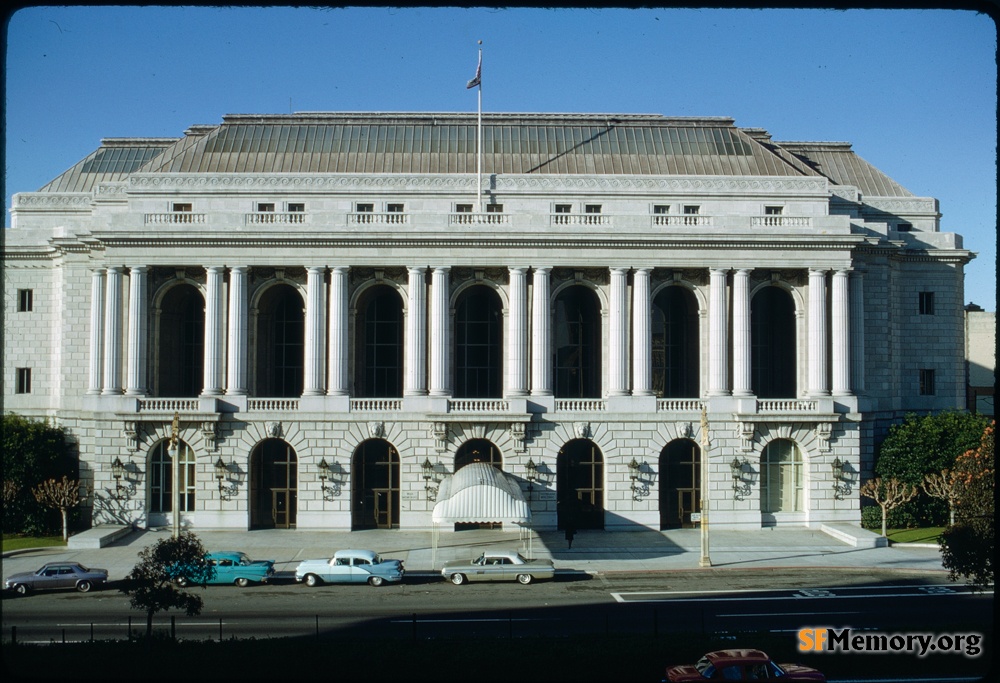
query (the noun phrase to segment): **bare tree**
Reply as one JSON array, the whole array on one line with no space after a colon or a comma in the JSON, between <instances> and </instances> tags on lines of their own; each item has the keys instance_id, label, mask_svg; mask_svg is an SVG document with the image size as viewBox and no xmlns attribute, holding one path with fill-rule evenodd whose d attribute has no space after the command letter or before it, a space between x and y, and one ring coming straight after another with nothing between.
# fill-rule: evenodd
<instances>
[{"instance_id":1,"label":"bare tree","mask_svg":"<svg viewBox=\"0 0 1000 683\"><path fill-rule=\"evenodd\" d=\"M889 510L913 499L917 494L919 490L917 486L905 483L895 478L884 480L879 477L866 482L860 489L860 494L873 499L882 509L882 536L887 537L887 516Z\"/></svg>"},{"instance_id":2,"label":"bare tree","mask_svg":"<svg viewBox=\"0 0 1000 683\"><path fill-rule=\"evenodd\" d=\"M63 476L61 480L50 479L33 488L32 492L36 500L44 506L60 510L62 518L63 541L68 541L68 510L80 504L81 500L81 491L80 482Z\"/></svg>"},{"instance_id":3,"label":"bare tree","mask_svg":"<svg viewBox=\"0 0 1000 683\"><path fill-rule=\"evenodd\" d=\"M3 480L2 493L2 498L4 507L8 507L16 501L21 489L19 483L12 480L6 479Z\"/></svg>"},{"instance_id":4,"label":"bare tree","mask_svg":"<svg viewBox=\"0 0 1000 683\"><path fill-rule=\"evenodd\" d=\"M946 468L939 473L926 474L920 486L927 495L944 500L947 504L949 509L949 525L955 525L955 509L959 499L961 488L959 480L955 473Z\"/></svg>"}]
</instances>

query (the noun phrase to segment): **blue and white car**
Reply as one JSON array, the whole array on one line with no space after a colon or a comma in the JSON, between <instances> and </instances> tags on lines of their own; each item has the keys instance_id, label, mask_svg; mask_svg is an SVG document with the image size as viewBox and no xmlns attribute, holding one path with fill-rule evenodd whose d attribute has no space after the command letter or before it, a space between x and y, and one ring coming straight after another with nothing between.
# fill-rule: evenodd
<instances>
[{"instance_id":1,"label":"blue and white car","mask_svg":"<svg viewBox=\"0 0 1000 683\"><path fill-rule=\"evenodd\" d=\"M274 567L275 560L252 560L246 553L239 551L218 551L208 553L205 558L210 568L205 581L206 584L233 584L240 587L245 587L252 583L266 583L273 578L275 572ZM184 567L172 567L168 570L178 585L184 586L193 581L192 576L198 574L194 571L185 572Z\"/></svg>"},{"instance_id":2,"label":"blue and white car","mask_svg":"<svg viewBox=\"0 0 1000 683\"><path fill-rule=\"evenodd\" d=\"M401 582L405 572L402 560L384 559L372 550L345 549L336 552L332 558L301 561L295 570L295 580L311 587L324 583L367 583L373 586L379 586L386 582Z\"/></svg>"}]
</instances>

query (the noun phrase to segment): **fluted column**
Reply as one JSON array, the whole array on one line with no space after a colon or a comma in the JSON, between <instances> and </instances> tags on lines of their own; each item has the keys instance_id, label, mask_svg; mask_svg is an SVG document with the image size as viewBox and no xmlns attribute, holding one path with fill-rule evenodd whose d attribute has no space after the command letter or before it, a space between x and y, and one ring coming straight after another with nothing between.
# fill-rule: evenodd
<instances>
[{"instance_id":1,"label":"fluted column","mask_svg":"<svg viewBox=\"0 0 1000 683\"><path fill-rule=\"evenodd\" d=\"M427 332L426 328L427 312L426 267L408 267L408 300L406 324L405 353L404 367L405 377L404 395L411 396L425 395L427 391Z\"/></svg>"},{"instance_id":2,"label":"fluted column","mask_svg":"<svg viewBox=\"0 0 1000 683\"><path fill-rule=\"evenodd\" d=\"M821 269L809 269L808 341L809 347L808 370L808 380L809 396L824 396L829 395L829 386L827 380L827 362L828 354L826 304L826 272Z\"/></svg>"},{"instance_id":3,"label":"fluted column","mask_svg":"<svg viewBox=\"0 0 1000 683\"><path fill-rule=\"evenodd\" d=\"M527 394L528 340L527 325L527 269L523 267L509 267L509 299L507 345L507 356L506 369L507 379L506 396L523 396Z\"/></svg>"},{"instance_id":4,"label":"fluted column","mask_svg":"<svg viewBox=\"0 0 1000 683\"><path fill-rule=\"evenodd\" d=\"M303 396L315 396L324 394L325 365L324 360L326 349L325 337L326 327L325 267L311 266L307 268L304 354L304 371Z\"/></svg>"},{"instance_id":5,"label":"fluted column","mask_svg":"<svg viewBox=\"0 0 1000 683\"><path fill-rule=\"evenodd\" d=\"M832 285L832 330L831 339L832 381L832 394L841 396L850 394L850 320L848 283L849 273L844 270L838 270L833 274Z\"/></svg>"},{"instance_id":6,"label":"fluted column","mask_svg":"<svg viewBox=\"0 0 1000 683\"><path fill-rule=\"evenodd\" d=\"M105 303L105 269L101 268L91 270L92 280L91 300L90 357L88 394L101 394L103 368L103 354Z\"/></svg>"},{"instance_id":7,"label":"fluted column","mask_svg":"<svg viewBox=\"0 0 1000 683\"><path fill-rule=\"evenodd\" d=\"M348 307L348 276L350 268L346 266L336 266L331 268L329 305L329 357L327 395L347 396L349 392Z\"/></svg>"},{"instance_id":8,"label":"fluted column","mask_svg":"<svg viewBox=\"0 0 1000 683\"><path fill-rule=\"evenodd\" d=\"M228 319L228 339L226 395L245 395L247 391L247 367L248 345L248 311L247 266L234 266L230 271Z\"/></svg>"},{"instance_id":9,"label":"fluted column","mask_svg":"<svg viewBox=\"0 0 1000 683\"><path fill-rule=\"evenodd\" d=\"M435 267L432 272L431 289L430 330L430 396L446 396L451 394L449 371L450 360L449 291L449 267Z\"/></svg>"},{"instance_id":10,"label":"fluted column","mask_svg":"<svg viewBox=\"0 0 1000 683\"><path fill-rule=\"evenodd\" d=\"M535 396L545 396L552 395L551 343L550 280L551 267L535 267L532 279L531 350L531 394Z\"/></svg>"},{"instance_id":11,"label":"fluted column","mask_svg":"<svg viewBox=\"0 0 1000 683\"><path fill-rule=\"evenodd\" d=\"M650 268L637 268L634 273L633 281L632 326L632 347L633 351L632 364L633 373L632 394L638 396L652 395L652 381L651 358L652 349L651 326Z\"/></svg>"},{"instance_id":12,"label":"fluted column","mask_svg":"<svg viewBox=\"0 0 1000 683\"><path fill-rule=\"evenodd\" d=\"M749 282L750 269L739 269L734 272L733 281L732 306L733 346L733 396L747 396L752 395L750 362L751 350L750 309Z\"/></svg>"},{"instance_id":13,"label":"fluted column","mask_svg":"<svg viewBox=\"0 0 1000 683\"><path fill-rule=\"evenodd\" d=\"M865 393L865 357L864 298L864 279L862 273L855 270L850 273L850 285L849 290L851 323L850 327L851 345L850 359L851 373L851 389L855 395Z\"/></svg>"},{"instance_id":14,"label":"fluted column","mask_svg":"<svg viewBox=\"0 0 1000 683\"><path fill-rule=\"evenodd\" d=\"M144 266L131 266L130 273L128 344L127 371L125 393L132 396L141 396L147 394L147 325L148 317L147 286L147 276L148 268Z\"/></svg>"},{"instance_id":15,"label":"fluted column","mask_svg":"<svg viewBox=\"0 0 1000 683\"><path fill-rule=\"evenodd\" d=\"M224 268L217 266L206 267L205 327L204 332L204 367L202 396L222 395L221 381L223 362L223 284Z\"/></svg>"},{"instance_id":16,"label":"fluted column","mask_svg":"<svg viewBox=\"0 0 1000 683\"><path fill-rule=\"evenodd\" d=\"M121 379L122 361L122 299L123 267L109 267L107 270L106 287L104 336L104 358L102 395L116 395L122 393Z\"/></svg>"},{"instance_id":17,"label":"fluted column","mask_svg":"<svg viewBox=\"0 0 1000 683\"><path fill-rule=\"evenodd\" d=\"M628 327L627 323L628 305L627 268L611 268L610 297L610 318L609 353L610 357L609 380L609 396L624 395L629 394L628 379Z\"/></svg>"},{"instance_id":18,"label":"fluted column","mask_svg":"<svg viewBox=\"0 0 1000 683\"><path fill-rule=\"evenodd\" d=\"M726 294L726 279L727 269L710 268L709 318L709 395L724 395L729 393L728 380L727 327Z\"/></svg>"}]
</instances>

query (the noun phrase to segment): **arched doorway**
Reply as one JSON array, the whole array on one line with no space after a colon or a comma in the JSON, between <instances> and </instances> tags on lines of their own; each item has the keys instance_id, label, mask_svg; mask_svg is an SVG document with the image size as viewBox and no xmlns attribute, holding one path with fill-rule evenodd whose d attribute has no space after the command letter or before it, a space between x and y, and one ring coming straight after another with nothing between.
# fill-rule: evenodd
<instances>
[{"instance_id":1,"label":"arched doorway","mask_svg":"<svg viewBox=\"0 0 1000 683\"><path fill-rule=\"evenodd\" d=\"M503 346L502 331L502 306L499 296L490 288L481 285L469 288L460 296L455 313L455 398L498 398L502 396L502 350Z\"/></svg>"},{"instance_id":2,"label":"arched doorway","mask_svg":"<svg viewBox=\"0 0 1000 683\"><path fill-rule=\"evenodd\" d=\"M557 460L557 506L558 528L563 530L570 521L577 530L604 528L604 513L603 502L604 486L603 455L598 447L589 439L576 439L569 442L560 450Z\"/></svg>"},{"instance_id":3,"label":"arched doorway","mask_svg":"<svg viewBox=\"0 0 1000 683\"><path fill-rule=\"evenodd\" d=\"M795 306L791 297L782 287L770 286L759 291L751 300L751 380L753 393L760 398L796 398L796 377Z\"/></svg>"},{"instance_id":4,"label":"arched doorway","mask_svg":"<svg viewBox=\"0 0 1000 683\"><path fill-rule=\"evenodd\" d=\"M599 398L601 394L601 320L599 303L595 294L585 286L577 285L563 290L556 298L553 309L553 350L554 390L556 398Z\"/></svg>"},{"instance_id":5,"label":"arched doorway","mask_svg":"<svg viewBox=\"0 0 1000 683\"><path fill-rule=\"evenodd\" d=\"M255 396L288 398L301 396L304 382L304 305L301 295L289 284L279 284L268 289L261 298L258 307L256 331L256 375Z\"/></svg>"},{"instance_id":6,"label":"arched doorway","mask_svg":"<svg viewBox=\"0 0 1000 683\"><path fill-rule=\"evenodd\" d=\"M499 451L493 443L485 439L471 439L463 444L456 453L454 471L457 471L466 465L475 462L485 462L490 464L499 469L503 470L502 461L502 457Z\"/></svg>"},{"instance_id":7,"label":"arched doorway","mask_svg":"<svg viewBox=\"0 0 1000 683\"><path fill-rule=\"evenodd\" d=\"M698 319L697 304L693 294L682 286L670 286L661 291L654 299L651 311L652 383L655 395L664 398L689 398L699 396L699 370Z\"/></svg>"},{"instance_id":8,"label":"arched doorway","mask_svg":"<svg viewBox=\"0 0 1000 683\"><path fill-rule=\"evenodd\" d=\"M297 502L297 456L291 446L281 439L271 438L260 442L251 453L250 464L250 528L294 528L296 524Z\"/></svg>"},{"instance_id":9,"label":"arched doorway","mask_svg":"<svg viewBox=\"0 0 1000 683\"><path fill-rule=\"evenodd\" d=\"M659 495L660 529L687 528L695 526L691 518L692 513L700 513L701 459L700 449L696 443L689 439L677 439L672 441L661 451L659 459L660 482Z\"/></svg>"},{"instance_id":10,"label":"arched doorway","mask_svg":"<svg viewBox=\"0 0 1000 683\"><path fill-rule=\"evenodd\" d=\"M355 451L352 460L352 530L373 529L390 529L399 527L400 507L400 465L398 451L385 439L370 439L361 443Z\"/></svg>"},{"instance_id":11,"label":"arched doorway","mask_svg":"<svg viewBox=\"0 0 1000 683\"><path fill-rule=\"evenodd\" d=\"M404 330L402 300L397 292L387 285L380 285L368 290L358 305L355 339L356 358L355 395L361 398L399 397L403 395L403 336Z\"/></svg>"},{"instance_id":12,"label":"arched doorway","mask_svg":"<svg viewBox=\"0 0 1000 683\"><path fill-rule=\"evenodd\" d=\"M761 458L761 496L760 505L762 513L767 514L804 511L804 482L803 461L801 452L793 441L786 439L777 439L767 444L763 450Z\"/></svg>"},{"instance_id":13,"label":"arched doorway","mask_svg":"<svg viewBox=\"0 0 1000 683\"><path fill-rule=\"evenodd\" d=\"M174 501L179 499L179 512L191 512L195 511L196 489L196 463L194 450L182 440L177 443L178 465L177 470L180 480L175 490L173 479L173 463L168 440L161 440L151 449L148 463L149 501L148 509L151 515L172 512Z\"/></svg>"}]
</instances>

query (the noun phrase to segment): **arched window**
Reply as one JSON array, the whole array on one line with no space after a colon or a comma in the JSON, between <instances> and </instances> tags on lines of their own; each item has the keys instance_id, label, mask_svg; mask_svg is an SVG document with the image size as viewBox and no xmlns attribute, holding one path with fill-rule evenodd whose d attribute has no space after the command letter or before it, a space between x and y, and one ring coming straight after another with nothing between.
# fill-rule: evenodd
<instances>
[{"instance_id":1,"label":"arched window","mask_svg":"<svg viewBox=\"0 0 1000 683\"><path fill-rule=\"evenodd\" d=\"M690 398L699 396L699 355L697 306L692 293L680 286L671 286L663 290L655 297L652 308L652 385L655 395L664 398Z\"/></svg>"},{"instance_id":2,"label":"arched window","mask_svg":"<svg viewBox=\"0 0 1000 683\"><path fill-rule=\"evenodd\" d=\"M789 294L779 287L772 286L759 291L751 300L751 379L753 392L760 398L796 398L796 366L795 319L794 304Z\"/></svg>"},{"instance_id":3,"label":"arched window","mask_svg":"<svg viewBox=\"0 0 1000 683\"><path fill-rule=\"evenodd\" d=\"M291 285L278 285L270 289L262 298L258 307L256 359L257 363L256 392L257 396L276 397L298 397L302 395L304 379L304 314L302 297Z\"/></svg>"},{"instance_id":4,"label":"arched window","mask_svg":"<svg viewBox=\"0 0 1000 683\"><path fill-rule=\"evenodd\" d=\"M372 289L360 304L356 327L356 353L358 357L354 394L363 398L382 398L403 396L403 311L400 296L388 286L379 286Z\"/></svg>"},{"instance_id":5,"label":"arched window","mask_svg":"<svg viewBox=\"0 0 1000 683\"><path fill-rule=\"evenodd\" d=\"M557 458L557 527L564 530L569 524L577 529L604 529L604 468L603 455L598 446L588 439L574 439L566 444L560 451Z\"/></svg>"},{"instance_id":6,"label":"arched window","mask_svg":"<svg viewBox=\"0 0 1000 683\"><path fill-rule=\"evenodd\" d=\"M297 512L297 456L293 448L282 439L268 438L259 443L250 454L250 516L251 528L292 528L296 526Z\"/></svg>"},{"instance_id":7,"label":"arched window","mask_svg":"<svg viewBox=\"0 0 1000 683\"><path fill-rule=\"evenodd\" d=\"M386 529L398 528L400 521L400 461L398 452L389 442L383 439L374 438L362 442L355 451L352 460L352 530L379 528Z\"/></svg>"},{"instance_id":8,"label":"arched window","mask_svg":"<svg viewBox=\"0 0 1000 683\"><path fill-rule=\"evenodd\" d=\"M455 331L456 354L455 359L456 379L455 398L497 398L502 396L502 322L501 303L497 294L486 286L475 286L463 293L456 308Z\"/></svg>"},{"instance_id":9,"label":"arched window","mask_svg":"<svg viewBox=\"0 0 1000 683\"><path fill-rule=\"evenodd\" d=\"M150 492L149 511L155 513L172 512L174 495L172 458L169 449L169 441L163 440L154 446L150 454L149 471ZM190 512L195 508L195 457L193 450L184 441L178 441L178 463L180 504L179 511Z\"/></svg>"},{"instance_id":10,"label":"arched window","mask_svg":"<svg viewBox=\"0 0 1000 683\"><path fill-rule=\"evenodd\" d=\"M599 398L601 394L601 365L600 361L601 335L599 306L594 293L584 286L572 286L562 291L557 297L554 304L553 334L554 350L554 393L557 398Z\"/></svg>"},{"instance_id":11,"label":"arched window","mask_svg":"<svg viewBox=\"0 0 1000 683\"><path fill-rule=\"evenodd\" d=\"M492 465L497 469L503 470L502 455L493 443L485 439L471 439L463 444L456 452L454 472L469 464L477 462L484 462Z\"/></svg>"},{"instance_id":12,"label":"arched window","mask_svg":"<svg viewBox=\"0 0 1000 683\"><path fill-rule=\"evenodd\" d=\"M172 288L164 297L159 306L157 362L156 380L154 384L155 395L162 397L197 397L203 388L204 346L204 301L199 291L191 284L181 284Z\"/></svg>"},{"instance_id":13,"label":"arched window","mask_svg":"<svg viewBox=\"0 0 1000 683\"><path fill-rule=\"evenodd\" d=\"M803 507L803 466L801 454L795 443L786 439L778 439L769 443L763 450L761 464L762 475L761 484L761 512L766 513L802 511Z\"/></svg>"}]
</instances>

